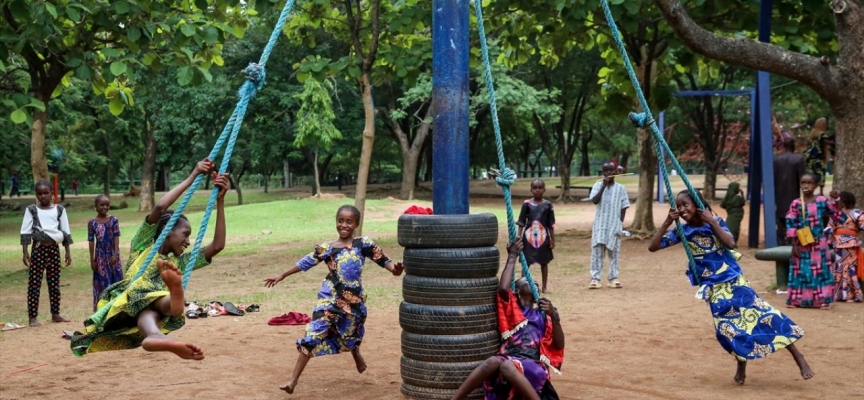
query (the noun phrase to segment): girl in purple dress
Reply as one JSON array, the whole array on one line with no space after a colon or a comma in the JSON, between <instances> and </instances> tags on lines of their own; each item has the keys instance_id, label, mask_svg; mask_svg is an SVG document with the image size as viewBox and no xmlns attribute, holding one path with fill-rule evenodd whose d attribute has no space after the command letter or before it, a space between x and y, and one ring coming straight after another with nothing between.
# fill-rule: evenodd
<instances>
[{"instance_id":1,"label":"girl in purple dress","mask_svg":"<svg viewBox=\"0 0 864 400\"><path fill-rule=\"evenodd\" d=\"M98 216L88 222L88 236L90 255L90 263L93 274L93 303L94 311L96 310L99 297L106 287L124 279L120 261L119 242L120 235L119 222L115 216L107 214L110 208L110 198L105 195L98 195L95 200L95 206Z\"/></svg>"}]
</instances>

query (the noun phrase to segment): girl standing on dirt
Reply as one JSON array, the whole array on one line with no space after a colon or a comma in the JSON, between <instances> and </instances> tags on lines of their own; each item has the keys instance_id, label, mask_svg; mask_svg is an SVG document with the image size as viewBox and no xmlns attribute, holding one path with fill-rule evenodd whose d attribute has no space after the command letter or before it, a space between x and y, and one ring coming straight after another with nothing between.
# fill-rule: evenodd
<instances>
[{"instance_id":1,"label":"girl standing on dirt","mask_svg":"<svg viewBox=\"0 0 864 400\"><path fill-rule=\"evenodd\" d=\"M515 282L515 292L511 290L511 283L514 275L513 270L523 246L521 238L518 238L508 246L508 258L500 278L497 296L499 330L503 339L498 354L487 359L473 370L453 396L452 400L460 400L466 398L475 389L482 386L486 399L532 399L555 400L559 398L550 380L550 370L557 370L561 368L564 354L565 338L557 310L548 299L542 298L535 302L529 283L524 276Z\"/></svg>"},{"instance_id":2,"label":"girl standing on dirt","mask_svg":"<svg viewBox=\"0 0 864 400\"><path fill-rule=\"evenodd\" d=\"M786 236L793 242L788 290L787 307L819 307L826 310L830 308L834 298L834 276L831 266L833 261L829 257L830 235L824 232L830 219L836 223L842 222L842 212L837 209L836 205L823 196L813 194L820 182L816 174L807 172L803 175L800 182L802 197L792 201L786 217Z\"/></svg>"},{"instance_id":3,"label":"girl standing on dirt","mask_svg":"<svg viewBox=\"0 0 864 400\"><path fill-rule=\"evenodd\" d=\"M374 241L367 237L355 238L353 235L360 223L361 213L355 206L344 205L338 209L336 216L336 227L339 237L331 242L317 245L315 250L302 259L293 267L279 275L264 279L265 287L273 287L290 275L303 271L307 271L323 261L330 271L321 286L311 322L306 325L305 336L296 342L299 355L290 381L279 388L289 393L293 392L306 365L312 357L336 354L350 350L358 372L363 373L367 368L359 348L365 333L364 323L367 315L366 302L366 294L362 285L362 268L367 257L396 276L403 272L402 264L391 261Z\"/></svg>"},{"instance_id":4,"label":"girl standing on dirt","mask_svg":"<svg viewBox=\"0 0 864 400\"><path fill-rule=\"evenodd\" d=\"M23 264L28 267L28 309L29 325L33 328L41 325L38 321L39 302L43 273L46 277L49 294L52 322L71 322L60 314L60 285L61 265L59 245L63 244L65 251L65 266L70 266L72 262L70 248L72 241L68 218L63 207L51 203L53 194L50 182L41 179L34 186L37 204L28 206L24 214L20 232L23 252ZM32 241L32 253L27 251Z\"/></svg>"},{"instance_id":5,"label":"girl standing on dirt","mask_svg":"<svg viewBox=\"0 0 864 400\"><path fill-rule=\"evenodd\" d=\"M856 199L852 193L845 191L839 193L837 205L843 214L843 223L837 223L832 221L833 235L832 239L835 250L835 264L834 268L835 290L835 297L836 301L861 302L864 298L859 280L864 278L864 251L862 251L862 243L858 235L864 228L864 213L859 209L855 209Z\"/></svg>"},{"instance_id":6,"label":"girl standing on dirt","mask_svg":"<svg viewBox=\"0 0 864 400\"><path fill-rule=\"evenodd\" d=\"M761 358L784 348L788 349L797 364L804 379L811 379L815 374L793 343L804 335L803 330L790 319L761 299L751 287L744 276L738 263L741 255L733 250L736 246L723 218L714 216L705 202L707 209L701 210L697 209L692 195L686 190L679 193L676 198L677 209L672 209L659 230L652 239L649 250L653 252L670 247L682 241L674 229L668 230L679 217L685 221L682 230L695 259L695 271L687 270L692 285L702 284L696 296L709 304L715 325L717 339L723 348L736 357L738 365L734 380L741 385L745 383L747 361Z\"/></svg>"},{"instance_id":7,"label":"girl standing on dirt","mask_svg":"<svg viewBox=\"0 0 864 400\"><path fill-rule=\"evenodd\" d=\"M727 188L727 192L720 205L720 207L727 211L727 225L731 233L736 244L740 236L740 226L744 216L744 209L746 202L743 191L740 188L740 184L736 182L731 182Z\"/></svg>"},{"instance_id":8,"label":"girl standing on dirt","mask_svg":"<svg viewBox=\"0 0 864 400\"><path fill-rule=\"evenodd\" d=\"M119 221L115 216L107 214L110 208L110 198L102 193L95 198L95 207L98 215L88 222L88 236L91 268L93 272L93 307L96 312L99 296L105 288L123 279L122 267L120 261L119 241L120 237Z\"/></svg>"},{"instance_id":9,"label":"girl standing on dirt","mask_svg":"<svg viewBox=\"0 0 864 400\"><path fill-rule=\"evenodd\" d=\"M555 215L552 203L543 198L545 191L545 182L540 178L532 180L531 189L533 198L524 201L516 224L519 225L519 234L528 244L524 249L524 254L528 265L540 264L542 276L542 292L547 293L548 264L554 259L552 251L555 247L554 238Z\"/></svg>"},{"instance_id":10,"label":"girl standing on dirt","mask_svg":"<svg viewBox=\"0 0 864 400\"><path fill-rule=\"evenodd\" d=\"M203 360L204 356L202 349L190 343L177 342L165 334L183 327L185 320L183 315L185 306L182 273L188 268L196 269L209 265L213 257L224 249L226 241L226 230L224 208L224 197L229 187L228 177L224 174L214 175L213 184L220 188L216 204L217 214L213 240L209 245L199 250L195 265L189 265L190 253L184 253L190 242L191 226L185 216L181 215L158 251L157 255L149 265L143 264L155 242L175 212L168 209L193 182L197 175L209 173L215 166L206 158L197 164L192 173L181 183L163 196L155 205L131 241L131 249L125 272L126 278L106 288L99 297L98 310L84 322L85 333L75 332L71 337L71 350L78 356L100 351L130 349L140 346L146 351L169 351L184 359ZM142 267L145 271L138 280L130 281Z\"/></svg>"}]
</instances>

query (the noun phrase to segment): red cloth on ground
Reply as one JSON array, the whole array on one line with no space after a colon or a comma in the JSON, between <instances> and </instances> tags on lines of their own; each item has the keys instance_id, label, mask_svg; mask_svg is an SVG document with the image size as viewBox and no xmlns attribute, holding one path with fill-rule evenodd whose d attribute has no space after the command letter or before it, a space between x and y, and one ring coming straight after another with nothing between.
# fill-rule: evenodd
<instances>
[{"instance_id":1,"label":"red cloth on ground","mask_svg":"<svg viewBox=\"0 0 864 400\"><path fill-rule=\"evenodd\" d=\"M432 215L434 211L430 208L426 207L421 207L416 205L412 205L408 209L407 208L403 214L413 214L428 215Z\"/></svg>"},{"instance_id":2,"label":"red cloth on ground","mask_svg":"<svg viewBox=\"0 0 864 400\"><path fill-rule=\"evenodd\" d=\"M499 331L502 335L504 341L528 323L519 306L519 300L511 290L508 300L503 300L497 296L497 314ZM553 330L551 317L547 314L543 340L541 340L541 356L548 358L551 366L560 370L563 362L564 354L564 349L555 349L552 344L553 338Z\"/></svg>"},{"instance_id":3,"label":"red cloth on ground","mask_svg":"<svg viewBox=\"0 0 864 400\"><path fill-rule=\"evenodd\" d=\"M296 312L291 312L272 318L268 321L268 325L303 325L311 322L311 318L307 315L302 313Z\"/></svg>"}]
</instances>

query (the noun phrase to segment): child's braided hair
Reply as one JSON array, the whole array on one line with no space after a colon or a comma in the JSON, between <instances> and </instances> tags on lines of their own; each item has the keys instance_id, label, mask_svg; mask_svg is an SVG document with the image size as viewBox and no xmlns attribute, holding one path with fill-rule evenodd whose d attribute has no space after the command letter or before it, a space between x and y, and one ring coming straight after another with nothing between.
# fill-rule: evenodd
<instances>
[{"instance_id":1,"label":"child's braided hair","mask_svg":"<svg viewBox=\"0 0 864 400\"><path fill-rule=\"evenodd\" d=\"M160 217L157 224L156 237L159 237L161 233L173 215L175 211L173 210L166 210ZM188 222L187 216L180 214L179 219L182 219Z\"/></svg>"}]
</instances>

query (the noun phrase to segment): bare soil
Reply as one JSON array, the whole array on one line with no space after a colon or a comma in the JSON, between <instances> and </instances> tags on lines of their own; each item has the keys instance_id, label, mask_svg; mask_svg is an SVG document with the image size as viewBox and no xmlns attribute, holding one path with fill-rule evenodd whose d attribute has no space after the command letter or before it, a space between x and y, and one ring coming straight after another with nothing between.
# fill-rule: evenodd
<instances>
[{"instance_id":1,"label":"bare soil","mask_svg":"<svg viewBox=\"0 0 864 400\"><path fill-rule=\"evenodd\" d=\"M750 363L745 387L734 383L735 362L717 343L707 305L694 299L695 290L685 278L686 258L681 248L653 254L647 251L648 241L626 240L621 255L621 289L587 290L590 247L589 231L595 208L589 203L558 204L557 246L550 273L550 298L561 311L568 346L562 375L552 379L563 399L591 398L610 399L688 399L708 397L722 399L791 398L801 399L862 398L864 391L864 305L841 303L829 311L783 308L785 297L765 289L774 282L774 264L753 259L753 250L743 249L742 268L764 300L782 309L807 332L798 345L818 375L805 382L787 351ZM349 354L312 359L292 396L277 389L289 378L297 356L294 341L302 335L303 326L267 326L268 318L290 311L310 313L324 270L315 269L283 283L264 297L260 313L191 320L172 337L202 346L207 359L199 362L181 360L170 354L147 353L140 349L100 353L77 358L71 354L68 342L60 338L61 330L81 329L81 322L51 324L43 314L43 326L0 333L0 399L155 399L161 397L184 399L303 399L346 398L365 400L402 398L399 389L400 328L397 320L402 281L372 266L366 270L365 283L370 293L366 338L362 348L369 370L359 375ZM286 258L286 246L307 250L316 239L265 249L253 256L222 256L191 281L189 299L226 299L263 288L260 280L287 267L295 260ZM84 315L91 305L89 293L64 293L63 307ZM23 287L18 293L0 293L0 302L25 304ZM474 205L501 206L501 199L472 199ZM391 245L385 249L394 259L401 259L402 249ZM393 201L393 213L397 214L413 203ZM665 207L657 205L654 219L660 221L665 214ZM368 234L394 244L393 235ZM391 213L379 213L368 218L392 218ZM506 240L506 229L501 229L500 248ZM47 295L43 289L43 309L47 309ZM303 300L285 301L289 297Z\"/></svg>"}]
</instances>

